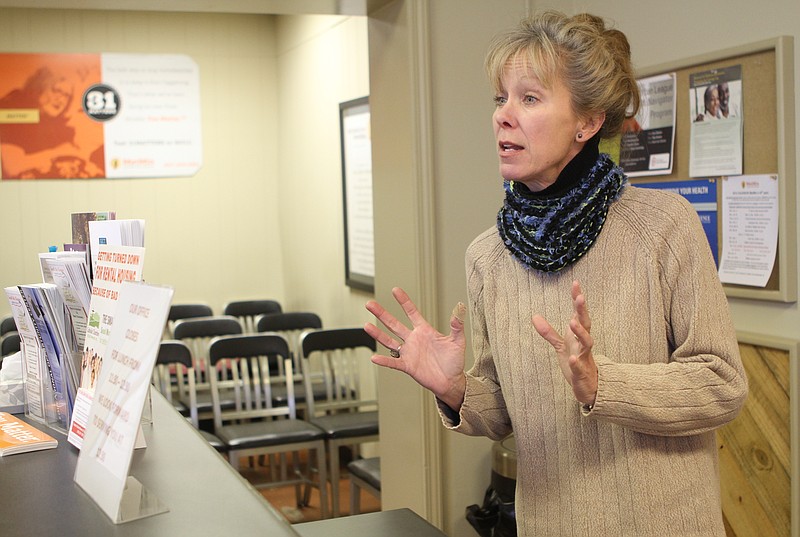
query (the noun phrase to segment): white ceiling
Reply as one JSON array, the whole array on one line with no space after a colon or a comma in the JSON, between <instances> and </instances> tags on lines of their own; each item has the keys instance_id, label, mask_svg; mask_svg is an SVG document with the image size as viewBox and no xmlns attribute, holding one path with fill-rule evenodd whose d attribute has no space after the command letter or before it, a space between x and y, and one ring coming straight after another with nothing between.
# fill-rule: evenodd
<instances>
[{"instance_id":1,"label":"white ceiling","mask_svg":"<svg viewBox=\"0 0 800 537\"><path fill-rule=\"evenodd\" d=\"M286 15L301 14L364 15L394 1L392 0L0 0L0 7L51 9L65 9L153 11L196 12L272 14Z\"/></svg>"}]
</instances>

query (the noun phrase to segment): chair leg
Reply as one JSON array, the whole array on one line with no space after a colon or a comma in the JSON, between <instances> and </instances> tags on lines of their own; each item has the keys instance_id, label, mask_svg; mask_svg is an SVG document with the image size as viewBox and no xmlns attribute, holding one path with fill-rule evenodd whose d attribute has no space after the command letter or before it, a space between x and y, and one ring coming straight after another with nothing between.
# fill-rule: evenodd
<instances>
[{"instance_id":1,"label":"chair leg","mask_svg":"<svg viewBox=\"0 0 800 537\"><path fill-rule=\"evenodd\" d=\"M339 481L340 477L339 464L339 446L334 443L329 443L328 448L330 459L330 474L331 490L332 512L332 517L338 517L340 512L339 505Z\"/></svg>"},{"instance_id":2,"label":"chair leg","mask_svg":"<svg viewBox=\"0 0 800 537\"><path fill-rule=\"evenodd\" d=\"M351 478L349 492L350 490L350 515L360 514L360 490L356 483Z\"/></svg>"},{"instance_id":3,"label":"chair leg","mask_svg":"<svg viewBox=\"0 0 800 537\"><path fill-rule=\"evenodd\" d=\"M328 478L326 468L325 446L323 442L316 450L316 454L319 480L320 496L321 517L324 519L328 518L328 497L327 490Z\"/></svg>"},{"instance_id":4,"label":"chair leg","mask_svg":"<svg viewBox=\"0 0 800 537\"><path fill-rule=\"evenodd\" d=\"M308 506L308 499L304 498L302 491L302 486L299 482L295 487L296 501L297 506L299 507ZM295 476L302 476L302 472L300 468L299 461L299 452L295 450L292 454L292 459L293 471Z\"/></svg>"}]
</instances>

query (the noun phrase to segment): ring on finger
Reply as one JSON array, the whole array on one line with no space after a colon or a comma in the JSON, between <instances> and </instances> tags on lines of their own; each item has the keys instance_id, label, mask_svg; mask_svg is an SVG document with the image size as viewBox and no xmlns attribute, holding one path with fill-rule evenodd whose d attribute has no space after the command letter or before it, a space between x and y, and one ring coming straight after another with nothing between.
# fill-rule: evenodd
<instances>
[{"instance_id":1,"label":"ring on finger","mask_svg":"<svg viewBox=\"0 0 800 537\"><path fill-rule=\"evenodd\" d=\"M403 344L399 344L401 345L398 345L397 349L389 349L390 356L394 358L399 358L400 356L400 352Z\"/></svg>"}]
</instances>

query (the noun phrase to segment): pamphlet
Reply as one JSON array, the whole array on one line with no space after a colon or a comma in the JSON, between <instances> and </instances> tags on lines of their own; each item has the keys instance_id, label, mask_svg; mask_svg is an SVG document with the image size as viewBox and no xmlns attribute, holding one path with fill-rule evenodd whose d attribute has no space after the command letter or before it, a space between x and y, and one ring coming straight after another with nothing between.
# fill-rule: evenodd
<instances>
[{"instance_id":1,"label":"pamphlet","mask_svg":"<svg viewBox=\"0 0 800 537\"><path fill-rule=\"evenodd\" d=\"M116 523L127 521L121 517L121 504L126 487L136 478L128 476L134 445L160 344L163 327L166 322L173 292L172 288L125 281L120 288L115 321L104 354L104 362L92 403L75 474L75 481L101 508Z\"/></svg>"},{"instance_id":2,"label":"pamphlet","mask_svg":"<svg viewBox=\"0 0 800 537\"><path fill-rule=\"evenodd\" d=\"M141 219L130 219L128 220L108 220L102 221L98 220L89 222L90 253L92 268L92 273L97 279L96 267L98 260L98 254L101 247L108 245L112 246L117 245L127 246L144 247L144 235L145 221Z\"/></svg>"},{"instance_id":3,"label":"pamphlet","mask_svg":"<svg viewBox=\"0 0 800 537\"><path fill-rule=\"evenodd\" d=\"M68 441L80 449L93 394L99 380L107 343L114 325L120 288L124 281L141 281L145 249L140 247L128 246L102 245L98 252L98 261L92 288L88 319L84 342L80 378L80 384L73 413L73 418L68 431Z\"/></svg>"},{"instance_id":4,"label":"pamphlet","mask_svg":"<svg viewBox=\"0 0 800 537\"><path fill-rule=\"evenodd\" d=\"M0 412L0 456L10 455L55 448L58 444L57 440L28 423L6 412Z\"/></svg>"}]
</instances>

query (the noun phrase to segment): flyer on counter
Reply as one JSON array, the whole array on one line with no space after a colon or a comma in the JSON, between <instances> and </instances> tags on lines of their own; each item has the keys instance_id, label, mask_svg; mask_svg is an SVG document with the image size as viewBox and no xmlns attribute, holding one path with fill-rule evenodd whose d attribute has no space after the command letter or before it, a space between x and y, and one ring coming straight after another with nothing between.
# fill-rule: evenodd
<instances>
[{"instance_id":1,"label":"flyer on counter","mask_svg":"<svg viewBox=\"0 0 800 537\"><path fill-rule=\"evenodd\" d=\"M127 521L121 512L123 496L127 487L131 492L137 488L128 486L136 479L128 475L135 441L138 434L144 403L150 386L152 374L173 293L173 288L149 285L140 282L124 281L120 288L114 324L104 354L105 360L91 406L82 448L78 457L74 480L101 508L115 523Z\"/></svg>"},{"instance_id":2,"label":"flyer on counter","mask_svg":"<svg viewBox=\"0 0 800 537\"><path fill-rule=\"evenodd\" d=\"M81 369L80 384L68 433L68 441L80 449L94 392L99 381L107 345L114 326L120 290L124 281L140 281L142 277L145 249L141 247L113 245L106 244L98 247L98 258L92 288L87 326L84 341Z\"/></svg>"}]
</instances>

